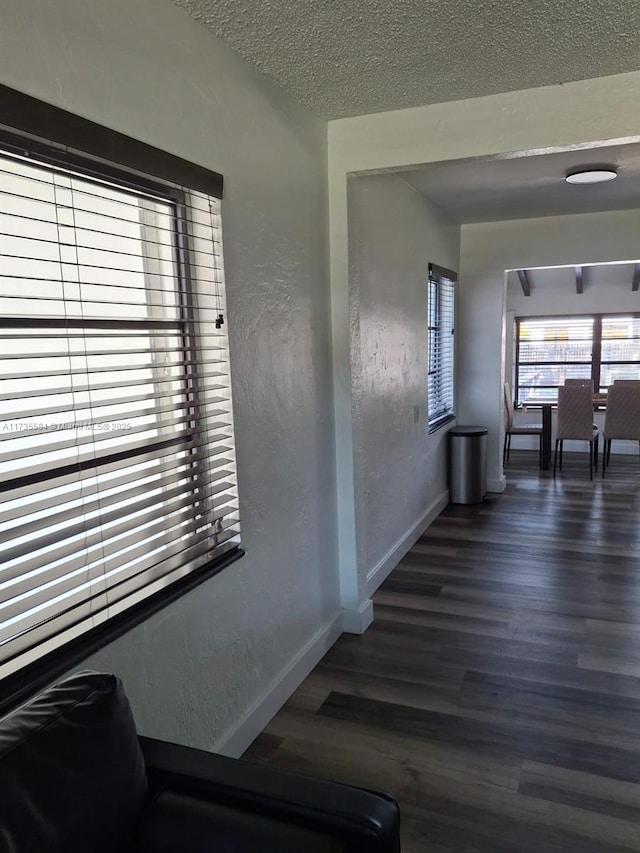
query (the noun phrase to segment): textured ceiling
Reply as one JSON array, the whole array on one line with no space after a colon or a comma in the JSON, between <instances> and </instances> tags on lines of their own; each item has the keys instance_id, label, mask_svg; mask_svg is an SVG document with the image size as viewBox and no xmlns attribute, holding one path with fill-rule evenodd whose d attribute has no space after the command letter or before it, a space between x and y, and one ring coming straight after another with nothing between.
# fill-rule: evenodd
<instances>
[{"instance_id":1,"label":"textured ceiling","mask_svg":"<svg viewBox=\"0 0 640 853\"><path fill-rule=\"evenodd\" d=\"M480 159L445 161L406 169L397 172L405 181L442 208L457 222L478 222L638 208L640 204L640 143L616 146L505 159ZM563 180L568 170L597 163L616 166L619 175L614 181L592 186L569 185Z\"/></svg>"},{"instance_id":2,"label":"textured ceiling","mask_svg":"<svg viewBox=\"0 0 640 853\"><path fill-rule=\"evenodd\" d=\"M632 71L640 69L640 2L636 0L391 0L174 0L256 67L283 85L294 97L324 117L330 119L475 97Z\"/></svg>"}]
</instances>

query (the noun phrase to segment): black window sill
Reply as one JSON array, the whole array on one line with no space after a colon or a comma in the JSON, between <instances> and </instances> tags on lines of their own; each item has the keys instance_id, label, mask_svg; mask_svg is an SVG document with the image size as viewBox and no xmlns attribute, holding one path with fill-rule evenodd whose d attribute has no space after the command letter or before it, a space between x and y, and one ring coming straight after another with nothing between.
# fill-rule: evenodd
<instances>
[{"instance_id":1,"label":"black window sill","mask_svg":"<svg viewBox=\"0 0 640 853\"><path fill-rule=\"evenodd\" d=\"M447 424L456 419L456 415L450 414L452 415L447 415L433 422L428 424L428 433L431 434L437 431L442 427Z\"/></svg>"},{"instance_id":2,"label":"black window sill","mask_svg":"<svg viewBox=\"0 0 640 853\"><path fill-rule=\"evenodd\" d=\"M0 716L4 715L99 650L115 640L166 606L212 577L242 557L245 552L238 546L213 561L103 623L4 678L0 683Z\"/></svg>"}]
</instances>

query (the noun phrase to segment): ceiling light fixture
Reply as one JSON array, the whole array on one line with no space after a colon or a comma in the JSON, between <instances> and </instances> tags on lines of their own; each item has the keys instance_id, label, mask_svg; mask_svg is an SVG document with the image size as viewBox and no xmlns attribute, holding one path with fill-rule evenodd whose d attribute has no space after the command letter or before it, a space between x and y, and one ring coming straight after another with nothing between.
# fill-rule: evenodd
<instances>
[{"instance_id":1,"label":"ceiling light fixture","mask_svg":"<svg viewBox=\"0 0 640 853\"><path fill-rule=\"evenodd\" d=\"M568 173L565 179L567 183L574 184L592 184L610 181L617 177L617 170L612 167L602 167L581 167Z\"/></svg>"}]
</instances>

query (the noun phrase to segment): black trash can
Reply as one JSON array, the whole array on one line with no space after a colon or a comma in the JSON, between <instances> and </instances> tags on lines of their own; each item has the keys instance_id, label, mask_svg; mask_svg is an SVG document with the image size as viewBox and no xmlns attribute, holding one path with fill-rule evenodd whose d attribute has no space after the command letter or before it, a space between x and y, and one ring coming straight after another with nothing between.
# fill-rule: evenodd
<instances>
[{"instance_id":1,"label":"black trash can","mask_svg":"<svg viewBox=\"0 0 640 853\"><path fill-rule=\"evenodd\" d=\"M449 482L450 502L456 504L470 504L482 502L487 492L486 483L486 449L488 428L480 426L468 426L462 425L452 428L449 432Z\"/></svg>"}]
</instances>

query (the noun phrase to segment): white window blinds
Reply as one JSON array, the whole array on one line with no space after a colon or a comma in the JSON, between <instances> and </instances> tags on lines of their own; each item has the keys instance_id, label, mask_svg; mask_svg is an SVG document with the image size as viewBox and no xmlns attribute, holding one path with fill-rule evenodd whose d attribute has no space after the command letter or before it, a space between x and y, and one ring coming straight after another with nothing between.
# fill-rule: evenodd
<instances>
[{"instance_id":1,"label":"white window blinds","mask_svg":"<svg viewBox=\"0 0 640 853\"><path fill-rule=\"evenodd\" d=\"M599 386L602 391L617 380L632 380L636 381L640 379L640 318L631 316L603 316L601 330L601 365Z\"/></svg>"},{"instance_id":2,"label":"white window blinds","mask_svg":"<svg viewBox=\"0 0 640 853\"><path fill-rule=\"evenodd\" d=\"M517 381L516 404L531 404L556 401L558 388L568 379L579 379L590 380L592 376L592 358L594 338L594 318L589 316L577 317L567 317L519 319L517 329Z\"/></svg>"},{"instance_id":3,"label":"white window blinds","mask_svg":"<svg viewBox=\"0 0 640 853\"><path fill-rule=\"evenodd\" d=\"M124 611L197 569L210 565L238 547L240 534L226 331L219 199L176 186L157 192L86 172L20 156L0 147L0 677L5 675Z\"/></svg>"},{"instance_id":4,"label":"white window blinds","mask_svg":"<svg viewBox=\"0 0 640 853\"><path fill-rule=\"evenodd\" d=\"M517 382L516 400L517 404L532 404L556 401L558 388L569 380L583 379L592 382L594 390L603 392L617 380L638 380L640 376L640 318L632 315L598 315L527 318L517 318L516 378Z\"/></svg>"},{"instance_id":5,"label":"white window blinds","mask_svg":"<svg viewBox=\"0 0 640 853\"><path fill-rule=\"evenodd\" d=\"M428 306L428 381L427 385L428 397L427 401L429 430L433 431L454 416L454 390L455 350L454 326L455 312L455 274L430 264L429 271L427 308Z\"/></svg>"}]
</instances>

